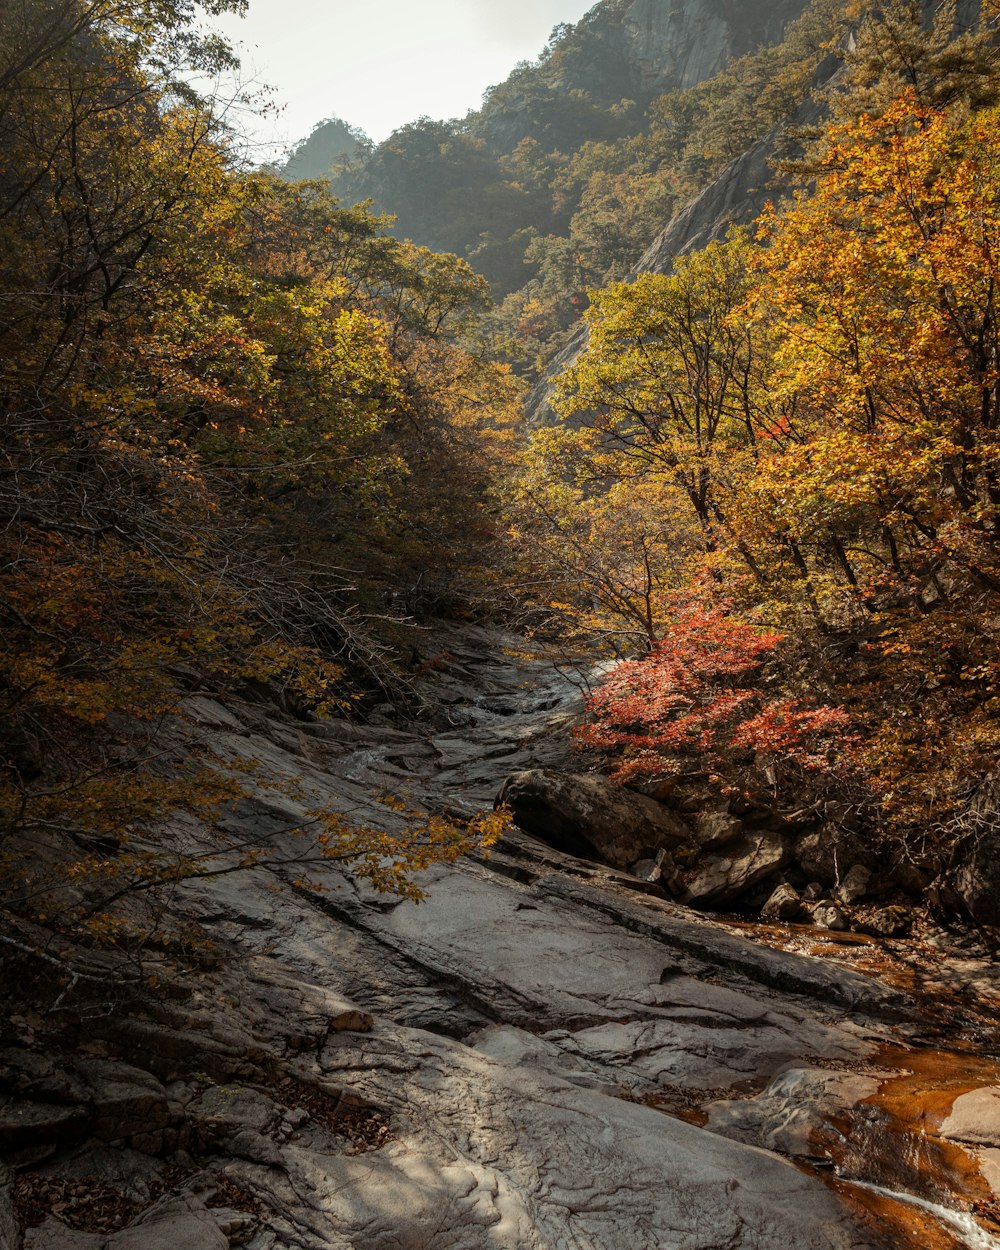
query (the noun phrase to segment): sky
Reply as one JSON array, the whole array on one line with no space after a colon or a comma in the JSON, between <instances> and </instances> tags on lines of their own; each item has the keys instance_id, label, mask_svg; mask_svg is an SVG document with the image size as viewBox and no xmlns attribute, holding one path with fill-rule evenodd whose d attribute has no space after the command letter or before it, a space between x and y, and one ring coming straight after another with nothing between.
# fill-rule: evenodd
<instances>
[{"instance_id":1,"label":"sky","mask_svg":"<svg viewBox=\"0 0 1000 1250\"><path fill-rule=\"evenodd\" d=\"M261 159L306 136L319 120L337 115L380 141L396 128L424 114L438 119L460 116L479 105L485 88L504 79L518 60L535 58L545 45L555 23L577 21L596 0L251 0L244 20L228 15L212 21L239 49L246 79L275 88L270 100L281 110L261 120L244 115L242 124L258 147Z\"/></svg>"}]
</instances>

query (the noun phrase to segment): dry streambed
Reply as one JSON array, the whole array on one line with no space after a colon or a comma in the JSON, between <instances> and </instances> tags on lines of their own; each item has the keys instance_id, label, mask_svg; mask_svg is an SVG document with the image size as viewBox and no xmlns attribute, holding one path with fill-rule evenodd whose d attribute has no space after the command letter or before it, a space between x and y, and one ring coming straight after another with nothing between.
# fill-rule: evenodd
<instances>
[{"instance_id":1,"label":"dry streambed","mask_svg":"<svg viewBox=\"0 0 1000 1250\"><path fill-rule=\"evenodd\" d=\"M425 904L393 903L335 876L303 886L292 870L248 871L187 885L174 905L202 923L234 956L129 1015L96 1013L42 1053L9 1046L0 1056L7 1094L0 1115L0 1140L17 1173L0 1181L0 1247L22 1245L5 1192L15 1190L27 1250L220 1250L235 1244L258 1250L480 1250L860 1250L867 1247L1000 1248L994 1191L1000 1191L1000 1094L997 1062L987 1051L998 1013L996 968L982 952L939 937L886 941L710 919L651 894L625 874L569 857L515 831L491 857L432 873ZM366 814L375 788L389 788L445 809L488 806L505 775L523 768L566 765L566 726L575 713L575 688L545 664L506 658L489 636L449 638L447 662L434 678L451 722L428 732L274 721L253 708L194 706L208 732L232 755L259 760L260 796L239 813L247 832L291 823L318 801ZM263 783L280 774L296 777L302 801L280 800Z\"/></svg>"}]
</instances>

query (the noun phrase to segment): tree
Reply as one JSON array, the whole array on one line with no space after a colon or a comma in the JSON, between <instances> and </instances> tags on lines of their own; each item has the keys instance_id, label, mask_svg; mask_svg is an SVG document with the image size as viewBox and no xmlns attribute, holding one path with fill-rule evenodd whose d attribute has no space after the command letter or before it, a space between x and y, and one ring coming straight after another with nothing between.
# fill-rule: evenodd
<instances>
[{"instance_id":1,"label":"tree","mask_svg":"<svg viewBox=\"0 0 1000 1250\"><path fill-rule=\"evenodd\" d=\"M808 774L830 774L843 750L848 716L842 709L803 702L775 689L773 661L784 635L758 628L734 615L731 603L712 601L710 586L703 585L673 599L673 612L664 638L645 658L619 663L586 703L595 720L576 731L580 744L612 753L618 781L701 779L758 799L769 790L801 803Z\"/></svg>"}]
</instances>

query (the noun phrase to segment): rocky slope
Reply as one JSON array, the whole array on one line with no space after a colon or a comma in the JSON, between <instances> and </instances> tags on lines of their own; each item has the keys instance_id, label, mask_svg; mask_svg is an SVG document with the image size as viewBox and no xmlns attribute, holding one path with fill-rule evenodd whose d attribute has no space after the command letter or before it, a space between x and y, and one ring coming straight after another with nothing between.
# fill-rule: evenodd
<instances>
[{"instance_id":1,"label":"rocky slope","mask_svg":"<svg viewBox=\"0 0 1000 1250\"><path fill-rule=\"evenodd\" d=\"M971 1049L994 1027L1000 1005L997 969L983 953L929 933L923 943L839 937L813 928L756 928L699 917L629 874L558 851L514 830L491 857L432 872L429 900L418 907L373 894L333 872L304 884L294 863L188 883L170 905L211 933L223 956L195 975L166 975L160 994L129 993L123 968L91 955L86 978L5 1029L0 1144L17 1180L0 1174L0 1244L6 1250L217 1250L236 1244L259 1250L381 1250L385 1247L643 1250L860 1250L864 1247L997 1247L992 1185L1000 1186L1000 1111L990 1090L1000 1072ZM571 766L565 731L577 708L575 687L542 662L506 659L494 638L471 631L447 640L448 662L433 680L448 721L423 731L282 718L256 707L192 696L192 708L223 751L258 761L259 792L235 817L245 834L291 826L316 799L344 810L371 812L373 787L388 787L443 809L487 805L509 772ZM268 779L295 775L301 799L277 799ZM178 828L175 836L193 852L207 844L209 831ZM45 968L29 949L24 968ZM26 1235L14 1224L11 1188Z\"/></svg>"}]
</instances>

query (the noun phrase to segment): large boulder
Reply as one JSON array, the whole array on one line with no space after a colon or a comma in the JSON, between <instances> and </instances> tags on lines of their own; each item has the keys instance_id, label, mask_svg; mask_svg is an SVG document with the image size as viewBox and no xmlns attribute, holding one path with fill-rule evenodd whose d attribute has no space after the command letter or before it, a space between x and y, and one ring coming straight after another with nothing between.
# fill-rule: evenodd
<instances>
[{"instance_id":1,"label":"large boulder","mask_svg":"<svg viewBox=\"0 0 1000 1250\"><path fill-rule=\"evenodd\" d=\"M669 851L690 839L691 833L684 821L659 803L596 774L568 774L539 769L514 773L504 782L496 801L509 807L517 826L558 850L581 857L598 859L625 871L638 860L655 859L660 850Z\"/></svg>"},{"instance_id":2,"label":"large boulder","mask_svg":"<svg viewBox=\"0 0 1000 1250\"><path fill-rule=\"evenodd\" d=\"M779 834L765 829L748 833L713 856L700 859L691 870L681 875L684 888L684 901L696 906L704 906L717 909L736 902L779 873L791 859L787 841Z\"/></svg>"},{"instance_id":3,"label":"large boulder","mask_svg":"<svg viewBox=\"0 0 1000 1250\"><path fill-rule=\"evenodd\" d=\"M795 842L794 857L807 879L821 883L825 887L835 889L839 887L852 869L859 865L870 869L875 866L875 858L861 835L830 822L816 830L798 837Z\"/></svg>"},{"instance_id":4,"label":"large boulder","mask_svg":"<svg viewBox=\"0 0 1000 1250\"><path fill-rule=\"evenodd\" d=\"M1000 778L990 777L979 787L965 816L963 823L967 832L956 848L953 875L954 890L962 904L977 923L989 926L1000 926Z\"/></svg>"}]
</instances>

